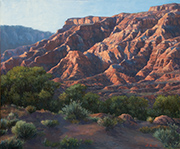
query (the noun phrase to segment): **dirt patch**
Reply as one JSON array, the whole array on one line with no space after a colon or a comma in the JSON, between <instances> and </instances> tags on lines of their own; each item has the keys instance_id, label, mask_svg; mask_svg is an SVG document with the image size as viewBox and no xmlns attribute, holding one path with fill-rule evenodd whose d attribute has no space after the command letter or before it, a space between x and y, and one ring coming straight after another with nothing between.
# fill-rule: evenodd
<instances>
[{"instance_id":1,"label":"dirt patch","mask_svg":"<svg viewBox=\"0 0 180 149\"><path fill-rule=\"evenodd\" d=\"M36 127L38 132L36 137L30 140L26 141L23 147L26 149L36 149L50 148L45 146L44 147L43 142L45 138L52 142L57 142L59 141L66 136L73 137L84 140L89 139L93 140L93 144L89 146L87 146L84 148L95 149L147 149L163 149L163 146L161 142L156 139L150 134L144 134L139 131L139 127L149 125L151 125L147 122L145 122L141 121L137 122L137 127L126 127L122 125L117 125L113 130L107 131L106 131L104 127L100 126L95 122L89 121L91 122L85 122L77 124L73 124L66 120L64 120L63 115L56 115L51 113L47 111L38 111L36 112L31 114L27 114L21 117L20 118L20 119L28 122L32 122L34 123ZM57 120L59 121L59 125L54 127L55 128L49 128L41 124L41 120L45 120L46 119ZM11 136L13 136L10 130L8 134L1 137L1 141Z\"/></svg>"}]
</instances>

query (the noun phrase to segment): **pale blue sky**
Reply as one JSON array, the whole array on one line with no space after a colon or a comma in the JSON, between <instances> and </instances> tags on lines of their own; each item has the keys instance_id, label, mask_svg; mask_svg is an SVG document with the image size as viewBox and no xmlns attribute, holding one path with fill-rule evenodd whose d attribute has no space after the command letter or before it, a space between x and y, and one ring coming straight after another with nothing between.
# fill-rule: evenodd
<instances>
[{"instance_id":1,"label":"pale blue sky","mask_svg":"<svg viewBox=\"0 0 180 149\"><path fill-rule=\"evenodd\" d=\"M64 23L68 18L77 17L83 17L91 15L96 16L111 16L123 12L127 12L132 13L146 11L152 6L160 5L168 3L179 3L179 0L0 0L0 25L21 25L44 31L48 31L55 32L59 29L63 27Z\"/></svg>"}]
</instances>

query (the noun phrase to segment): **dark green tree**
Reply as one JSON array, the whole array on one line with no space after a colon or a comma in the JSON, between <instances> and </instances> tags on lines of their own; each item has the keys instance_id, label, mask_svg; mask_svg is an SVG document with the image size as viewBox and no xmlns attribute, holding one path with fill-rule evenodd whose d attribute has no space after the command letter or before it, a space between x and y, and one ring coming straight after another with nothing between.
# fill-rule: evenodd
<instances>
[{"instance_id":1,"label":"dark green tree","mask_svg":"<svg viewBox=\"0 0 180 149\"><path fill-rule=\"evenodd\" d=\"M116 114L114 115L118 116L123 113L127 113L128 112L127 109L127 105L128 97L126 96L114 96L106 100L102 103L100 107L100 111L105 113Z\"/></svg>"},{"instance_id":2,"label":"dark green tree","mask_svg":"<svg viewBox=\"0 0 180 149\"><path fill-rule=\"evenodd\" d=\"M100 112L114 114L117 116L118 116L124 113L130 114L133 117L137 117L138 119L145 120L147 117L147 113L148 101L146 99L139 97L133 96L129 97L125 96L114 96L110 98L101 103L100 108Z\"/></svg>"},{"instance_id":3,"label":"dark green tree","mask_svg":"<svg viewBox=\"0 0 180 149\"><path fill-rule=\"evenodd\" d=\"M76 85L73 85L66 89L64 93L63 91L62 95L61 93L59 97L61 104L62 102L62 106L67 105L69 105L71 101L77 101L81 102L83 98L84 94L85 95L87 87L83 85L79 84L74 84Z\"/></svg>"},{"instance_id":4,"label":"dark green tree","mask_svg":"<svg viewBox=\"0 0 180 149\"><path fill-rule=\"evenodd\" d=\"M153 105L153 109L155 116L164 115L165 115L175 118L180 118L180 97L177 95L171 95L170 97L170 95L166 97L167 96L159 95L155 100L155 101Z\"/></svg>"},{"instance_id":5,"label":"dark green tree","mask_svg":"<svg viewBox=\"0 0 180 149\"><path fill-rule=\"evenodd\" d=\"M128 115L129 113L132 117L136 117L141 120L146 120L147 116L148 100L141 97L133 96L132 96L128 98L127 109L128 107Z\"/></svg>"},{"instance_id":6,"label":"dark green tree","mask_svg":"<svg viewBox=\"0 0 180 149\"><path fill-rule=\"evenodd\" d=\"M85 94L82 101L82 107L94 113L98 113L99 111L99 107L102 101L100 100L100 96L99 95L94 93L89 92Z\"/></svg>"},{"instance_id":7,"label":"dark green tree","mask_svg":"<svg viewBox=\"0 0 180 149\"><path fill-rule=\"evenodd\" d=\"M51 100L55 90L56 89L58 88L60 84L52 81L50 80L51 76L51 74L46 73L46 71L41 67L26 67L18 66L16 67L15 67L9 71L8 71L6 75L2 75L1 78L1 100L2 98L1 103L4 104L13 104L11 103L21 106L25 106L32 105L36 107L37 107L37 109L43 108L48 109L48 107L50 100Z\"/></svg>"}]
</instances>

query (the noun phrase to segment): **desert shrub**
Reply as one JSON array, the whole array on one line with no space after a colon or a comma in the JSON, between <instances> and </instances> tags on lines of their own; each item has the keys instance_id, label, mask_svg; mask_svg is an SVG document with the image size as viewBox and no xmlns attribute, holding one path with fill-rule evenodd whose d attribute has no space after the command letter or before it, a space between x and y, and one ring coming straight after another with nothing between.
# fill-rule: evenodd
<instances>
[{"instance_id":1,"label":"desert shrub","mask_svg":"<svg viewBox=\"0 0 180 149\"><path fill-rule=\"evenodd\" d=\"M16 124L16 122L20 119L13 119L9 120L5 119L1 119L0 124L0 128L2 129L6 129L10 128Z\"/></svg>"},{"instance_id":2,"label":"desert shrub","mask_svg":"<svg viewBox=\"0 0 180 149\"><path fill-rule=\"evenodd\" d=\"M25 108L27 112L28 111L30 114L36 111L36 107L34 106L28 105L30 106L28 106Z\"/></svg>"},{"instance_id":3,"label":"desert shrub","mask_svg":"<svg viewBox=\"0 0 180 149\"><path fill-rule=\"evenodd\" d=\"M16 137L11 137L13 138L10 138L6 140L1 141L0 146L1 149L22 149L23 147L24 142L20 140L15 138Z\"/></svg>"},{"instance_id":4,"label":"desert shrub","mask_svg":"<svg viewBox=\"0 0 180 149\"><path fill-rule=\"evenodd\" d=\"M25 139L24 140L32 138L36 135L37 131L35 126L33 125L35 124L29 123L25 123L27 122L21 120L17 122L15 126L13 126L11 130L13 134L14 132L15 136L21 139Z\"/></svg>"},{"instance_id":5,"label":"desert shrub","mask_svg":"<svg viewBox=\"0 0 180 149\"><path fill-rule=\"evenodd\" d=\"M114 96L101 103L100 108L100 112L105 113L115 114L116 116L120 115L124 113L128 113L129 114L133 117L137 117L138 119L145 120L147 116L147 114L148 100L145 99L140 97L132 96L128 98L127 96Z\"/></svg>"},{"instance_id":6,"label":"desert shrub","mask_svg":"<svg viewBox=\"0 0 180 149\"><path fill-rule=\"evenodd\" d=\"M122 120L124 119L117 117L119 118L116 118L118 124L122 124L125 120Z\"/></svg>"},{"instance_id":7,"label":"desert shrub","mask_svg":"<svg viewBox=\"0 0 180 149\"><path fill-rule=\"evenodd\" d=\"M127 109L128 107L128 115L129 113L132 117L136 117L141 120L146 120L147 116L147 110L148 104L148 100L145 99L140 97L132 96L128 98Z\"/></svg>"},{"instance_id":8,"label":"desert shrub","mask_svg":"<svg viewBox=\"0 0 180 149\"><path fill-rule=\"evenodd\" d=\"M159 129L161 129L165 130L170 128L167 126L158 125L156 126L149 127L147 126L141 127L139 130L143 133L153 133Z\"/></svg>"},{"instance_id":9,"label":"desert shrub","mask_svg":"<svg viewBox=\"0 0 180 149\"><path fill-rule=\"evenodd\" d=\"M85 144L86 145L90 145L94 142L93 141L89 139L85 140L80 139L79 141L78 139L66 136L60 141L58 142L52 142L50 141L46 138L44 139L43 144L47 147L53 147L51 148L56 147L63 149L68 149L79 148L83 147L81 145Z\"/></svg>"},{"instance_id":10,"label":"desert shrub","mask_svg":"<svg viewBox=\"0 0 180 149\"><path fill-rule=\"evenodd\" d=\"M62 107L62 101L59 99L52 99L49 104L49 110L53 112L58 113L61 108L62 110L63 105Z\"/></svg>"},{"instance_id":11,"label":"desert shrub","mask_svg":"<svg viewBox=\"0 0 180 149\"><path fill-rule=\"evenodd\" d=\"M82 120L88 117L89 113L89 111L85 109L80 105L82 104L75 101L71 102L69 105L65 105L64 109L63 107L62 110L65 115L65 119L72 120Z\"/></svg>"},{"instance_id":12,"label":"desert shrub","mask_svg":"<svg viewBox=\"0 0 180 149\"><path fill-rule=\"evenodd\" d=\"M147 117L157 117L157 111L156 111L152 108L148 108L147 111Z\"/></svg>"},{"instance_id":13,"label":"desert shrub","mask_svg":"<svg viewBox=\"0 0 180 149\"><path fill-rule=\"evenodd\" d=\"M111 109L110 112L112 114L116 114L114 115L119 116L121 114L129 112L128 111L127 105L128 101L127 103L128 99L128 97L126 96L113 96L115 97L111 97L111 101L110 108Z\"/></svg>"},{"instance_id":14,"label":"desert shrub","mask_svg":"<svg viewBox=\"0 0 180 149\"><path fill-rule=\"evenodd\" d=\"M99 125L104 126L107 131L114 128L117 123L117 119L109 115L103 118L98 120L97 122Z\"/></svg>"},{"instance_id":15,"label":"desert shrub","mask_svg":"<svg viewBox=\"0 0 180 149\"><path fill-rule=\"evenodd\" d=\"M136 121L138 121L138 118L136 117L132 118Z\"/></svg>"},{"instance_id":16,"label":"desert shrub","mask_svg":"<svg viewBox=\"0 0 180 149\"><path fill-rule=\"evenodd\" d=\"M171 125L173 124L169 124L170 129L159 129L152 135L163 143L164 147L171 148L173 148L180 147L180 134L177 132L178 126L174 125L176 124Z\"/></svg>"},{"instance_id":17,"label":"desert shrub","mask_svg":"<svg viewBox=\"0 0 180 149\"><path fill-rule=\"evenodd\" d=\"M154 118L149 116L150 117L147 117L146 121L149 121L147 122L153 123Z\"/></svg>"},{"instance_id":18,"label":"desert shrub","mask_svg":"<svg viewBox=\"0 0 180 149\"><path fill-rule=\"evenodd\" d=\"M111 99L110 98L100 103L99 110L100 113L108 113L112 114L113 113L109 111L112 111L110 109Z\"/></svg>"},{"instance_id":19,"label":"desert shrub","mask_svg":"<svg viewBox=\"0 0 180 149\"><path fill-rule=\"evenodd\" d=\"M159 95L161 96L158 96L155 100L155 101L153 105L153 113L155 116L166 115L170 117L176 118L180 118L180 97L178 95L168 96L167 97L165 96Z\"/></svg>"},{"instance_id":20,"label":"desert shrub","mask_svg":"<svg viewBox=\"0 0 180 149\"><path fill-rule=\"evenodd\" d=\"M63 114L63 112L64 111L60 110L59 109L58 114Z\"/></svg>"},{"instance_id":21,"label":"desert shrub","mask_svg":"<svg viewBox=\"0 0 180 149\"><path fill-rule=\"evenodd\" d=\"M11 127L16 125L16 123L20 120L18 119L11 119L13 120L8 120L7 124L8 128L12 128Z\"/></svg>"},{"instance_id":22,"label":"desert shrub","mask_svg":"<svg viewBox=\"0 0 180 149\"><path fill-rule=\"evenodd\" d=\"M41 123L46 126L50 127L54 127L59 124L58 120L42 120Z\"/></svg>"},{"instance_id":23,"label":"desert shrub","mask_svg":"<svg viewBox=\"0 0 180 149\"><path fill-rule=\"evenodd\" d=\"M1 92L2 104L6 104L10 103L14 104L18 106L25 106L32 105L40 109L45 108L43 109L48 109L49 103L51 98L53 97L55 89L59 88L59 83L54 82L50 80L50 79L52 75L47 73L46 72L42 67L24 67L18 66L16 67L15 67L9 71L8 71L6 75L2 75L1 78Z\"/></svg>"},{"instance_id":24,"label":"desert shrub","mask_svg":"<svg viewBox=\"0 0 180 149\"><path fill-rule=\"evenodd\" d=\"M100 112L105 113L115 114L117 116L123 113L127 113L127 105L126 107L128 98L127 96L114 96L106 100L100 104Z\"/></svg>"},{"instance_id":25,"label":"desert shrub","mask_svg":"<svg viewBox=\"0 0 180 149\"><path fill-rule=\"evenodd\" d=\"M71 101L82 101L82 99L85 94L85 92L87 88L86 86L80 84L76 84L74 85L73 85L66 89L65 92L64 92L59 96L60 102L62 106L69 105Z\"/></svg>"},{"instance_id":26,"label":"desert shrub","mask_svg":"<svg viewBox=\"0 0 180 149\"><path fill-rule=\"evenodd\" d=\"M85 140L82 142L87 145L91 145L93 142L93 140L89 139Z\"/></svg>"},{"instance_id":27,"label":"desert shrub","mask_svg":"<svg viewBox=\"0 0 180 149\"><path fill-rule=\"evenodd\" d=\"M9 120L17 119L19 117L17 113L10 112L7 117L8 121Z\"/></svg>"},{"instance_id":28,"label":"desert shrub","mask_svg":"<svg viewBox=\"0 0 180 149\"><path fill-rule=\"evenodd\" d=\"M7 128L6 130L2 129L0 129L0 136L1 136L7 133Z\"/></svg>"},{"instance_id":29,"label":"desert shrub","mask_svg":"<svg viewBox=\"0 0 180 149\"><path fill-rule=\"evenodd\" d=\"M8 120L6 119L1 119L0 124L0 128L3 129L7 129L8 127Z\"/></svg>"},{"instance_id":30,"label":"desert shrub","mask_svg":"<svg viewBox=\"0 0 180 149\"><path fill-rule=\"evenodd\" d=\"M53 142L49 141L46 137L43 142L43 144L47 147L56 147L60 146L60 143L58 142Z\"/></svg>"},{"instance_id":31,"label":"desert shrub","mask_svg":"<svg viewBox=\"0 0 180 149\"><path fill-rule=\"evenodd\" d=\"M93 141L89 139L83 140L82 139L78 140L78 139L66 136L60 141L56 142L53 142L49 141L46 137L43 142L44 146L48 147L52 147L52 148L56 147L57 149L57 147L63 149L68 149L79 148L83 148L87 147L82 145L90 145L94 142Z\"/></svg>"},{"instance_id":32,"label":"desert shrub","mask_svg":"<svg viewBox=\"0 0 180 149\"><path fill-rule=\"evenodd\" d=\"M88 92L89 93L85 94L82 100L82 107L94 113L98 113L99 112L99 108L101 101L98 99L100 98L99 95L94 93Z\"/></svg>"},{"instance_id":33,"label":"desert shrub","mask_svg":"<svg viewBox=\"0 0 180 149\"><path fill-rule=\"evenodd\" d=\"M81 143L81 141L77 140L79 139L73 138L67 136L61 140L60 143L61 148L71 149L72 148L79 147Z\"/></svg>"},{"instance_id":34,"label":"desert shrub","mask_svg":"<svg viewBox=\"0 0 180 149\"><path fill-rule=\"evenodd\" d=\"M101 118L97 117L88 117L88 119L94 121L92 122L96 122Z\"/></svg>"}]
</instances>

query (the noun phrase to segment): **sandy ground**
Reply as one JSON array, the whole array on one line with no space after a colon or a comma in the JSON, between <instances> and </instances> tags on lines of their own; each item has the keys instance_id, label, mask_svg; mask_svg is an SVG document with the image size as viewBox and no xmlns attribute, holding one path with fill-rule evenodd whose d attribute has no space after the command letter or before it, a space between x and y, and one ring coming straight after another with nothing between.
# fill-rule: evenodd
<instances>
[{"instance_id":1,"label":"sandy ground","mask_svg":"<svg viewBox=\"0 0 180 149\"><path fill-rule=\"evenodd\" d=\"M161 142L156 139L150 134L144 134L137 129L143 126L145 126L152 125L147 122L142 122L144 121L139 122L135 127L128 127L118 124L113 130L107 131L106 131L104 127L100 126L95 122L83 122L85 123L80 122L79 124L73 124L68 121L64 120L63 115L53 115L52 113L44 111L37 111L37 112L30 114L25 113L25 115L20 117L21 120L25 120L27 122L33 122L35 125L38 131L38 133L36 137L32 139L25 142L24 147L26 149L40 149L49 148L51 147L46 147L42 144L45 138L53 142L57 142L66 136L73 137L85 140L85 139L89 139L93 140L93 141L92 145L84 146L80 147L82 148L87 149L163 149L163 146ZM59 121L59 125L53 128L49 128L41 124L41 120L47 120L45 119L49 119L53 120L54 119ZM0 140L3 140L9 137L13 136L10 130L9 132L8 130L8 134L0 137Z\"/></svg>"}]
</instances>

